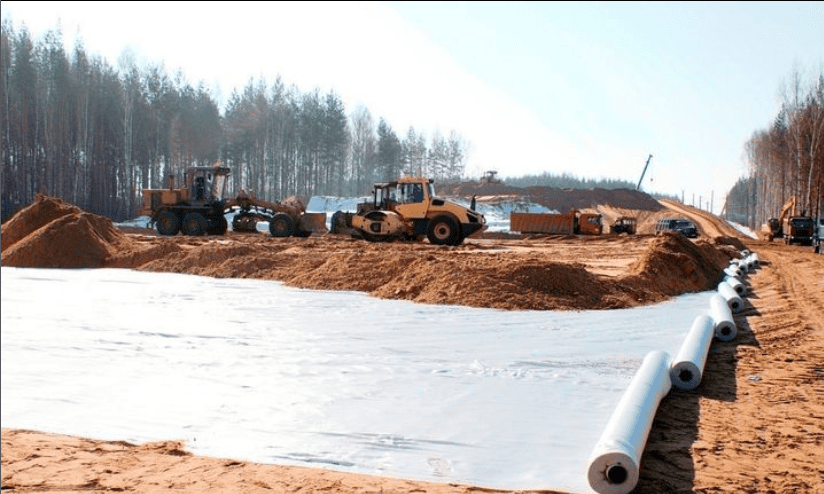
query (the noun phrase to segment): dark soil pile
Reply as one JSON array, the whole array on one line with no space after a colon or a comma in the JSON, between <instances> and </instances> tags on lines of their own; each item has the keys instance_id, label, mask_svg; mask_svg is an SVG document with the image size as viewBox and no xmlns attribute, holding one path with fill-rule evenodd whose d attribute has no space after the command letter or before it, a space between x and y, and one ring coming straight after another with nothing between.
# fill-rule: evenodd
<instances>
[{"instance_id":1,"label":"dark soil pile","mask_svg":"<svg viewBox=\"0 0 824 494\"><path fill-rule=\"evenodd\" d=\"M476 182L459 182L436 185L436 192L440 195L448 197L470 197L474 194L478 196L519 196L526 200L560 212L565 212L575 209L581 210L595 208L600 205L607 205L618 208L646 211L660 211L665 208L655 199L644 192L628 189L563 189L541 186L532 186L524 188L512 187L501 183L497 184L480 184Z\"/></svg>"}]
</instances>

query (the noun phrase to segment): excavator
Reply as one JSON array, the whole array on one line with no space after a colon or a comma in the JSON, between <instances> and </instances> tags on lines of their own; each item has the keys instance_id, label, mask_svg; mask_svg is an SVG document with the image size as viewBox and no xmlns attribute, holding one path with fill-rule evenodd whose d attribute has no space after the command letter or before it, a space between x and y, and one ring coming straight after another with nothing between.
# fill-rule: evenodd
<instances>
[{"instance_id":1,"label":"excavator","mask_svg":"<svg viewBox=\"0 0 824 494\"><path fill-rule=\"evenodd\" d=\"M307 237L314 232L322 233L326 231L326 213L306 213L305 200L294 195L279 202L268 202L255 197L254 193L243 190L234 197L224 199L230 168L218 166L194 166L187 169L184 176L184 188L174 188L174 176L170 177L169 189L143 189L143 206L140 213L150 217L148 228L155 227L160 235L175 235L180 232L186 235L223 235L229 229L225 215L235 212L231 222L234 231L257 232L257 222L269 222L269 232L274 237Z\"/></svg>"}]
</instances>

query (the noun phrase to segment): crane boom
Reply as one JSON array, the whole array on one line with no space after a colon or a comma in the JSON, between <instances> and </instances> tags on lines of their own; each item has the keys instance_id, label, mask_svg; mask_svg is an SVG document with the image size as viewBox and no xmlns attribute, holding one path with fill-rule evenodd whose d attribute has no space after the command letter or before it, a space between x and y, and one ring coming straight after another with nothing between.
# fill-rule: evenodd
<instances>
[{"instance_id":1,"label":"crane boom","mask_svg":"<svg viewBox=\"0 0 824 494\"><path fill-rule=\"evenodd\" d=\"M640 190L640 187L648 167L650 161L653 156L654 155L650 154L647 160L640 179L636 188L636 190Z\"/></svg>"}]
</instances>

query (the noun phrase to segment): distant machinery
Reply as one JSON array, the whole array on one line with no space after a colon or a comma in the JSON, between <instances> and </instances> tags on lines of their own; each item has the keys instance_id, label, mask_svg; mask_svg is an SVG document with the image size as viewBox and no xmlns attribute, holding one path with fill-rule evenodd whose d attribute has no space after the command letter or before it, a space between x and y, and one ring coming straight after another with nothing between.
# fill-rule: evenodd
<instances>
[{"instance_id":1,"label":"distant machinery","mask_svg":"<svg viewBox=\"0 0 824 494\"><path fill-rule=\"evenodd\" d=\"M647 160L641 176L638 183L636 190L640 190L640 187L647 170L649 164L653 156L654 155L650 154Z\"/></svg>"}]
</instances>

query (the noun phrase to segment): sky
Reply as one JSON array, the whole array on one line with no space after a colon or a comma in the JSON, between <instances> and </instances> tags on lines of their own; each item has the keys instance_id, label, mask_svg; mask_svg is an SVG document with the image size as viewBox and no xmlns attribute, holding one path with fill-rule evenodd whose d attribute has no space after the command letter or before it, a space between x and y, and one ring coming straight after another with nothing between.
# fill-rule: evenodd
<instances>
[{"instance_id":1,"label":"sky","mask_svg":"<svg viewBox=\"0 0 824 494\"><path fill-rule=\"evenodd\" d=\"M649 155L653 155L641 185L641 190L681 196L686 203L720 212L725 194L747 171L745 144L756 131L768 128L781 106L783 89L793 72L799 71L808 88L824 69L824 2L625 3L621 2L202 2L2 2L2 16L27 27L36 38L60 24L68 51L79 33L88 52L100 54L114 66L127 48L143 63L163 63L170 74L180 69L191 84L204 83L221 102L252 80L273 82L277 77L303 91L337 92L349 112L363 104L376 120L383 117L402 139L410 127L430 138L436 132L456 131L468 142L467 176L478 179L486 170L496 170L501 178L544 173L567 173L584 178L613 178L638 184Z\"/></svg>"}]
</instances>

